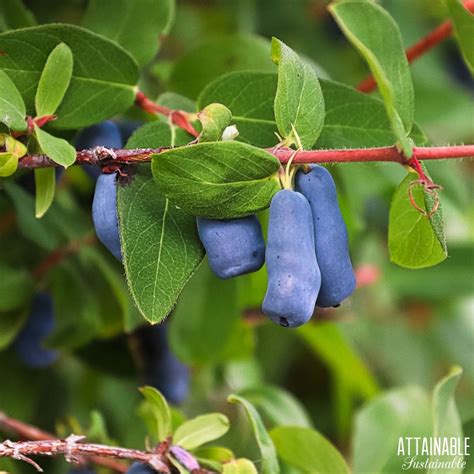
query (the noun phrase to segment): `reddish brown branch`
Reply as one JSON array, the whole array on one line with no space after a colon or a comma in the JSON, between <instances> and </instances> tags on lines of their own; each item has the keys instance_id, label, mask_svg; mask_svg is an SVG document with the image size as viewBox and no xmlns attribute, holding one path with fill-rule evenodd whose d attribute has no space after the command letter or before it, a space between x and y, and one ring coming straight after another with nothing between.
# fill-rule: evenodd
<instances>
[{"instance_id":1,"label":"reddish brown branch","mask_svg":"<svg viewBox=\"0 0 474 474\"><path fill-rule=\"evenodd\" d=\"M292 162L296 164L325 163L370 162L393 162L403 164L409 164L404 156L394 147L387 147L348 149L312 150L299 151ZM95 149L78 151L75 164L93 164L102 166L111 165L123 165L149 162L152 155L157 154L168 148L163 147L155 149L114 150L101 147ZM414 147L413 156L419 160L455 159L459 158L474 157L474 145L459 145L457 146L429 147ZM31 168L53 167L59 166L45 155L28 155L20 159L19 168ZM283 147L266 149L283 163L287 163L295 151Z\"/></svg>"},{"instance_id":2,"label":"reddish brown branch","mask_svg":"<svg viewBox=\"0 0 474 474\"><path fill-rule=\"evenodd\" d=\"M444 22L438 27L406 50L406 55L409 62L411 63L426 53L452 35L453 29L453 23L449 20ZM373 76L369 76L358 85L357 89L362 92L369 93L373 91L378 87ZM465 8L474 13L474 0L466 0L464 3Z\"/></svg>"},{"instance_id":3,"label":"reddish brown branch","mask_svg":"<svg viewBox=\"0 0 474 474\"><path fill-rule=\"evenodd\" d=\"M199 133L190 122L188 113L177 110L173 110L167 107L157 104L150 99L142 92L138 91L135 97L135 104L145 111L152 114L159 114L171 118L172 123L184 130L194 137L198 137Z\"/></svg>"},{"instance_id":4,"label":"reddish brown branch","mask_svg":"<svg viewBox=\"0 0 474 474\"><path fill-rule=\"evenodd\" d=\"M0 457L8 457L27 462L35 466L39 472L43 471L35 462L30 459L31 456L51 456L64 455L68 462L79 463L82 457L106 459L116 459L136 461L152 466L158 473L169 474L170 470L167 465L165 455L154 452L146 452L137 450L118 447L114 447L98 444L82 443L85 437L72 435L64 440L54 439L34 441L28 441L14 442L7 440L0 444Z\"/></svg>"},{"instance_id":5,"label":"reddish brown branch","mask_svg":"<svg viewBox=\"0 0 474 474\"><path fill-rule=\"evenodd\" d=\"M0 429L3 431L9 432L23 439L39 441L52 440L56 437L49 433L39 429L34 426L25 423L10 417L0 411ZM119 472L125 473L128 469L127 465L121 462L110 459L93 456L88 456L87 459L91 462Z\"/></svg>"},{"instance_id":6,"label":"reddish brown branch","mask_svg":"<svg viewBox=\"0 0 474 474\"><path fill-rule=\"evenodd\" d=\"M97 239L95 235L88 235L84 237L71 242L64 246L53 251L31 271L34 278L40 279L45 275L53 268L59 264L62 260L68 256L78 252L85 246L97 244Z\"/></svg>"}]
</instances>

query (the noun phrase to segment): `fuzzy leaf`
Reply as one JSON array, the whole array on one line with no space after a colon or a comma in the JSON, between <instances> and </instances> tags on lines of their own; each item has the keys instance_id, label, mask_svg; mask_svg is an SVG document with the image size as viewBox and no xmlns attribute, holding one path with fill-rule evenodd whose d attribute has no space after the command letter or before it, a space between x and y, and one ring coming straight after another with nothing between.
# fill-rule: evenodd
<instances>
[{"instance_id":1,"label":"fuzzy leaf","mask_svg":"<svg viewBox=\"0 0 474 474\"><path fill-rule=\"evenodd\" d=\"M435 265L446 259L447 255L446 243L443 228L443 222L441 204L433 215L429 216L425 213L431 213L435 204L432 196L423 189L421 185L411 185L419 177L414 173L409 173L395 191L390 208L388 245L392 262L407 268L422 268ZM414 207L410 200L409 195L410 185L414 202L422 209L424 213Z\"/></svg>"},{"instance_id":2,"label":"fuzzy leaf","mask_svg":"<svg viewBox=\"0 0 474 474\"><path fill-rule=\"evenodd\" d=\"M238 142L229 142L206 143L169 150L154 157L152 165L154 178L170 200L190 214L219 219L249 215L268 206L272 197L280 188L276 173L280 167L279 161L267 152Z\"/></svg>"},{"instance_id":3,"label":"fuzzy leaf","mask_svg":"<svg viewBox=\"0 0 474 474\"><path fill-rule=\"evenodd\" d=\"M147 403L147 412L153 417L155 425L155 431L154 435L157 441L162 441L172 433L171 418L171 413L168 404L163 396L159 391L152 387L147 386L139 389L143 396L144 396Z\"/></svg>"},{"instance_id":4,"label":"fuzzy leaf","mask_svg":"<svg viewBox=\"0 0 474 474\"><path fill-rule=\"evenodd\" d=\"M308 149L313 146L320 134L324 123L325 106L322 91L315 70L301 59L294 51L278 39L272 38L272 59L278 66L278 82L274 105L275 117L281 137L289 139L290 143L297 144L295 134L299 137L303 148Z\"/></svg>"},{"instance_id":5,"label":"fuzzy leaf","mask_svg":"<svg viewBox=\"0 0 474 474\"><path fill-rule=\"evenodd\" d=\"M351 0L332 4L329 8L336 21L346 36L367 62L381 92L392 128L407 157L411 157L412 151L411 143L407 138L413 125L414 109L414 91L409 66L401 36L397 25L387 12L375 3L362 0Z\"/></svg>"},{"instance_id":6,"label":"fuzzy leaf","mask_svg":"<svg viewBox=\"0 0 474 474\"><path fill-rule=\"evenodd\" d=\"M70 85L62 102L56 113L58 119L51 125L57 128L71 129L84 127L101 121L126 110L134 101L136 84L138 79L138 68L133 58L116 43L77 26L61 24L52 24L6 32L0 35L0 51L4 51L5 55L0 55L0 68L6 72L20 91L26 104L27 113L33 114L36 88L49 55L58 44L65 43L72 51L74 58L74 68Z\"/></svg>"},{"instance_id":7,"label":"fuzzy leaf","mask_svg":"<svg viewBox=\"0 0 474 474\"><path fill-rule=\"evenodd\" d=\"M146 64L155 56L158 51L160 43L159 39L162 34L167 34L174 18L175 0L116 0L112 1L96 0L89 0L88 5L83 21L84 27L102 35L116 42L131 53L140 65Z\"/></svg>"},{"instance_id":8,"label":"fuzzy leaf","mask_svg":"<svg viewBox=\"0 0 474 474\"><path fill-rule=\"evenodd\" d=\"M50 54L43 69L38 86L35 99L36 111L36 115L40 117L46 115L54 114L61 103L68 88L71 80L73 69L73 56L69 47L64 43L60 43Z\"/></svg>"}]
</instances>

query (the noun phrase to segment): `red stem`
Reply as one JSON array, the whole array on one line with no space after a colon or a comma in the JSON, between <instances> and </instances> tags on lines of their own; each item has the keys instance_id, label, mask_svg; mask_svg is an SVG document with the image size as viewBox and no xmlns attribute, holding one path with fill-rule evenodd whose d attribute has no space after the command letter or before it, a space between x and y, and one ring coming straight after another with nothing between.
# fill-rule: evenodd
<instances>
[{"instance_id":1,"label":"red stem","mask_svg":"<svg viewBox=\"0 0 474 474\"><path fill-rule=\"evenodd\" d=\"M409 63L411 63L449 37L450 37L453 31L453 23L449 20L444 22L434 30L406 50L406 55ZM369 76L358 85L357 89L361 92L369 93L373 91L378 87L373 76ZM467 10L474 12L474 0L465 0L464 5Z\"/></svg>"},{"instance_id":2,"label":"red stem","mask_svg":"<svg viewBox=\"0 0 474 474\"><path fill-rule=\"evenodd\" d=\"M173 124L183 129L191 135L195 137L199 137L199 132L194 128L190 121L186 112L171 109L167 107L157 104L150 99L142 92L138 91L135 97L135 104L145 111L152 114L160 114L170 118Z\"/></svg>"},{"instance_id":3,"label":"red stem","mask_svg":"<svg viewBox=\"0 0 474 474\"><path fill-rule=\"evenodd\" d=\"M393 162L403 164L409 164L408 160L394 147L386 147L351 149L310 150L297 152L292 163L299 164L322 163L371 162ZM107 166L116 166L149 162L152 155L166 151L166 147L154 149L109 149L102 146L94 149L78 151L75 164L81 164ZM461 158L474 157L474 145L459 145L455 146L431 147L414 147L412 156L419 160L456 159ZM57 167L57 164L44 155L27 155L19 160L19 167L25 169L48 167ZM266 150L279 159L282 164L287 163L295 152L290 148L270 148Z\"/></svg>"}]
</instances>

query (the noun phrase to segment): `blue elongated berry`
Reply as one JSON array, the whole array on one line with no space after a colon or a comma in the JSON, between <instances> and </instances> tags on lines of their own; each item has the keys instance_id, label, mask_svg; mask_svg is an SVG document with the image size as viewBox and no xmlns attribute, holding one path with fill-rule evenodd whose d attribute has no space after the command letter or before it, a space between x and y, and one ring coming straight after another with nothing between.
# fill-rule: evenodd
<instances>
[{"instance_id":1,"label":"blue elongated berry","mask_svg":"<svg viewBox=\"0 0 474 474\"><path fill-rule=\"evenodd\" d=\"M188 395L189 387L189 369L171 352L168 341L168 330L166 322L161 324L152 326L145 326L139 329L136 334L138 339L143 366L143 374L146 384L157 388L165 397L170 402L174 404L179 404L183 402Z\"/></svg>"},{"instance_id":2,"label":"blue elongated berry","mask_svg":"<svg viewBox=\"0 0 474 474\"><path fill-rule=\"evenodd\" d=\"M321 287L317 302L317 306L324 307L337 306L354 291L356 282L350 258L349 251L347 230L338 205L335 184L331 174L324 168L320 166L314 166L309 173L298 172L296 178L296 189L306 197L310 204L314 222L315 248L317 258L321 273Z\"/></svg>"},{"instance_id":3,"label":"blue elongated berry","mask_svg":"<svg viewBox=\"0 0 474 474\"><path fill-rule=\"evenodd\" d=\"M141 463L135 462L130 467L127 471L126 474L156 474L156 470L155 472L150 466Z\"/></svg>"},{"instance_id":4,"label":"blue elongated berry","mask_svg":"<svg viewBox=\"0 0 474 474\"><path fill-rule=\"evenodd\" d=\"M116 205L117 193L116 175L114 174L103 174L97 179L92 207L92 215L94 227L98 238L111 253L120 261L122 261L121 245L119 236L117 204Z\"/></svg>"},{"instance_id":5,"label":"blue elongated berry","mask_svg":"<svg viewBox=\"0 0 474 474\"><path fill-rule=\"evenodd\" d=\"M315 253L313 223L310 206L306 198L300 193L290 190L282 190L275 195L271 201L266 254L266 261L268 272L268 288L262 306L263 312L275 322L286 327L297 327L308 321L313 314L321 282L320 273Z\"/></svg>"},{"instance_id":6,"label":"blue elongated berry","mask_svg":"<svg viewBox=\"0 0 474 474\"><path fill-rule=\"evenodd\" d=\"M214 273L220 278L225 279L256 271L265 263L265 245L260 224L256 216L253 215L241 218L224 220L215 220L197 217L197 225L200 238L207 253L209 264Z\"/></svg>"},{"instance_id":7,"label":"blue elongated berry","mask_svg":"<svg viewBox=\"0 0 474 474\"><path fill-rule=\"evenodd\" d=\"M58 352L43 347L43 342L54 329L54 310L52 300L48 293L39 293L33 298L31 311L25 324L15 340L13 346L20 359L29 367L34 368L44 368L49 366L55 362L58 357Z\"/></svg>"},{"instance_id":8,"label":"blue elongated berry","mask_svg":"<svg viewBox=\"0 0 474 474\"><path fill-rule=\"evenodd\" d=\"M78 150L93 148L99 146L103 146L107 148L122 148L124 141L122 138L119 127L112 121L108 120L84 129L81 131L75 140L75 145ZM100 176L101 172L100 167L86 166L83 168L94 181Z\"/></svg>"}]
</instances>

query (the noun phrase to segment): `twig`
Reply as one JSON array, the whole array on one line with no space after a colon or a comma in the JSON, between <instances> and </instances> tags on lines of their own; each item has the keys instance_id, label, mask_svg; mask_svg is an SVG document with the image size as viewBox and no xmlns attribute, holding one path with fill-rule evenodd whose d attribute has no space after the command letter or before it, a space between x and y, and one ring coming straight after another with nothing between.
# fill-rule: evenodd
<instances>
[{"instance_id":1,"label":"twig","mask_svg":"<svg viewBox=\"0 0 474 474\"><path fill-rule=\"evenodd\" d=\"M406 50L406 55L409 63L411 63L452 35L453 29L452 21L449 20L444 22L438 27ZM373 91L378 87L373 76L369 76L358 85L357 89L362 92L369 93ZM466 0L464 3L465 8L474 13L474 0Z\"/></svg>"},{"instance_id":2,"label":"twig","mask_svg":"<svg viewBox=\"0 0 474 474\"><path fill-rule=\"evenodd\" d=\"M293 154L295 156L292 164L329 163L370 162L393 162L403 164L409 164L404 156L394 147L387 147L348 149L310 150L298 151L296 155L294 150L287 148L270 148L266 150L279 159L282 164L287 163ZM168 148L164 147L153 149L137 149L131 150L101 148L100 152L95 149L78 151L75 164L94 164L102 166L113 165L123 165L149 162L153 154L158 154ZM474 157L474 145L459 145L455 146L429 147L414 147L412 156L419 160L455 159L461 158ZM27 155L19 160L19 168L28 168L28 169L60 166L44 155Z\"/></svg>"},{"instance_id":3,"label":"twig","mask_svg":"<svg viewBox=\"0 0 474 474\"><path fill-rule=\"evenodd\" d=\"M39 472L43 472L39 465L30 459L31 456L49 456L64 455L68 462L79 463L81 457L121 459L140 462L152 466L159 474L170 474L170 470L166 463L165 455L154 452L146 452L137 450L118 447L114 447L98 444L83 443L85 437L81 436L72 435L64 440L54 439L35 441L26 441L14 442L7 440L0 444L0 457L8 457L24 461L35 466Z\"/></svg>"},{"instance_id":4,"label":"twig","mask_svg":"<svg viewBox=\"0 0 474 474\"><path fill-rule=\"evenodd\" d=\"M43 441L55 439L55 436L34 426L25 423L7 416L4 412L0 412L0 429L13 434L21 438L38 441ZM89 456L86 458L92 462L92 463L100 465L116 471L124 473L128 470L128 466L121 462L110 459L102 458L94 456Z\"/></svg>"}]
</instances>

